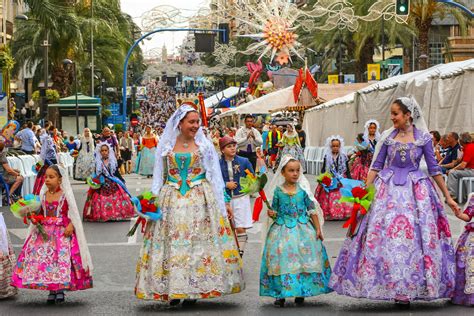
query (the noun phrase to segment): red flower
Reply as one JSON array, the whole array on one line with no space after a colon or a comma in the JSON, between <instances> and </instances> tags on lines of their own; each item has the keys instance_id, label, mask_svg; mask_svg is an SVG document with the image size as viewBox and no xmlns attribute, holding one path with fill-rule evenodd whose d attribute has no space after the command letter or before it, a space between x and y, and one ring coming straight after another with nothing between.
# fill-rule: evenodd
<instances>
[{"instance_id":1,"label":"red flower","mask_svg":"<svg viewBox=\"0 0 474 316\"><path fill-rule=\"evenodd\" d=\"M97 184L100 184L100 179L98 178L93 178L92 181L93 182Z\"/></svg>"},{"instance_id":2,"label":"red flower","mask_svg":"<svg viewBox=\"0 0 474 316\"><path fill-rule=\"evenodd\" d=\"M367 190L360 187L354 187L351 191L354 198L358 198L361 199L368 194Z\"/></svg>"},{"instance_id":3,"label":"red flower","mask_svg":"<svg viewBox=\"0 0 474 316\"><path fill-rule=\"evenodd\" d=\"M323 177L322 181L321 181L323 185L327 186L327 187L331 185L332 180L328 176L324 176L326 177Z\"/></svg>"},{"instance_id":4,"label":"red flower","mask_svg":"<svg viewBox=\"0 0 474 316\"><path fill-rule=\"evenodd\" d=\"M142 213L151 213L156 212L157 207L153 204L155 203L150 203L150 201L146 200L141 200L140 203L142 207Z\"/></svg>"}]
</instances>

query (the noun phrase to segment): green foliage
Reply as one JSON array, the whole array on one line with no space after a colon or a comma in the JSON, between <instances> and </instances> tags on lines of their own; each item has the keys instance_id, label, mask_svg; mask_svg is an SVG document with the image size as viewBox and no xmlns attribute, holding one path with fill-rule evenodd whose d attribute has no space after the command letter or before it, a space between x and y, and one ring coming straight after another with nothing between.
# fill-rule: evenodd
<instances>
[{"instance_id":1,"label":"green foliage","mask_svg":"<svg viewBox=\"0 0 474 316\"><path fill-rule=\"evenodd\" d=\"M47 96L48 103L56 103L59 101L60 97L59 93L57 90L51 89L47 89L46 94L46 98ZM39 103L40 101L40 95L39 90L37 90L32 93L32 99L35 103Z\"/></svg>"},{"instance_id":2,"label":"green foliage","mask_svg":"<svg viewBox=\"0 0 474 316\"><path fill-rule=\"evenodd\" d=\"M112 114L112 112L108 109L103 109L101 114L102 114L103 117L107 118L111 116Z\"/></svg>"},{"instance_id":3,"label":"green foliage","mask_svg":"<svg viewBox=\"0 0 474 316\"><path fill-rule=\"evenodd\" d=\"M14 65L15 65L15 61L11 54L10 49L7 47L5 48L0 49L0 69L5 70L9 70L13 69Z\"/></svg>"},{"instance_id":4,"label":"green foliage","mask_svg":"<svg viewBox=\"0 0 474 316\"><path fill-rule=\"evenodd\" d=\"M115 133L123 132L123 124L116 124L115 123L114 128Z\"/></svg>"}]
</instances>

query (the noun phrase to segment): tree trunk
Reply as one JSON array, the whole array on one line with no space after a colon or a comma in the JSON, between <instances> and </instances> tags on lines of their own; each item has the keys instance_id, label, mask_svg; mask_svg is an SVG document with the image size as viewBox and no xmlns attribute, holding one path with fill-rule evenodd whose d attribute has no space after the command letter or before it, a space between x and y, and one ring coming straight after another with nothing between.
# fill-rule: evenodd
<instances>
[{"instance_id":1,"label":"tree trunk","mask_svg":"<svg viewBox=\"0 0 474 316\"><path fill-rule=\"evenodd\" d=\"M423 21L416 21L419 23L416 23L418 29L419 47L419 53L418 57L419 63L419 69L422 70L427 69L429 64L429 32L431 27L432 19L427 19Z\"/></svg>"},{"instance_id":2,"label":"tree trunk","mask_svg":"<svg viewBox=\"0 0 474 316\"><path fill-rule=\"evenodd\" d=\"M51 77L53 84L52 88L58 91L61 97L65 97L71 95L71 85L73 78L72 70L66 69L61 65L53 65Z\"/></svg>"},{"instance_id":3,"label":"tree trunk","mask_svg":"<svg viewBox=\"0 0 474 316\"><path fill-rule=\"evenodd\" d=\"M374 38L372 37L367 40L366 44L361 52L359 59L356 63L356 82L365 82L366 78L364 77L364 73L367 72L367 64L369 64L373 63L373 56L375 47Z\"/></svg>"}]
</instances>

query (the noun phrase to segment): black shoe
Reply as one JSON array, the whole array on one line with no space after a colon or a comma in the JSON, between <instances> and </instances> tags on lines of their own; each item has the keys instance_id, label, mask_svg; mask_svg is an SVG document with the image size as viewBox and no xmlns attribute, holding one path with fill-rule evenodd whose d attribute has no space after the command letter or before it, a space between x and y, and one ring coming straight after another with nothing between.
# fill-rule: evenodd
<instances>
[{"instance_id":1,"label":"black shoe","mask_svg":"<svg viewBox=\"0 0 474 316\"><path fill-rule=\"evenodd\" d=\"M181 301L178 299L172 299L169 303L170 306L175 306L179 305Z\"/></svg>"},{"instance_id":2,"label":"black shoe","mask_svg":"<svg viewBox=\"0 0 474 316\"><path fill-rule=\"evenodd\" d=\"M50 292L50 294L48 296L47 300L47 304L55 304L56 298L56 294L52 292Z\"/></svg>"},{"instance_id":3,"label":"black shoe","mask_svg":"<svg viewBox=\"0 0 474 316\"><path fill-rule=\"evenodd\" d=\"M300 305L302 305L304 302L304 297L295 297L295 304Z\"/></svg>"},{"instance_id":4,"label":"black shoe","mask_svg":"<svg viewBox=\"0 0 474 316\"><path fill-rule=\"evenodd\" d=\"M196 304L197 303L197 299L185 299L182 304L182 306L192 306Z\"/></svg>"},{"instance_id":5,"label":"black shoe","mask_svg":"<svg viewBox=\"0 0 474 316\"><path fill-rule=\"evenodd\" d=\"M285 303L285 299L276 299L274 303L274 305L278 306L282 308L284 307Z\"/></svg>"},{"instance_id":6,"label":"black shoe","mask_svg":"<svg viewBox=\"0 0 474 316\"><path fill-rule=\"evenodd\" d=\"M241 258L243 257L244 253L244 251L240 250L239 249L239 254Z\"/></svg>"},{"instance_id":7,"label":"black shoe","mask_svg":"<svg viewBox=\"0 0 474 316\"><path fill-rule=\"evenodd\" d=\"M410 303L409 301L401 300L395 300L395 304L397 308L404 310L410 309Z\"/></svg>"},{"instance_id":8,"label":"black shoe","mask_svg":"<svg viewBox=\"0 0 474 316\"><path fill-rule=\"evenodd\" d=\"M64 292L58 292L56 295L56 303L61 303L65 301L65 296Z\"/></svg>"}]
</instances>

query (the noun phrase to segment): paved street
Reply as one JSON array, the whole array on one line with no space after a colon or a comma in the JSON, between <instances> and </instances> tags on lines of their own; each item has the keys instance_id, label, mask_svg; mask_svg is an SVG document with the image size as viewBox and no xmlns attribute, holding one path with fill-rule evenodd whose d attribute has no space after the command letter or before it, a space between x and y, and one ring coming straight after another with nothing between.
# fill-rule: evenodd
<instances>
[{"instance_id":1,"label":"paved street","mask_svg":"<svg viewBox=\"0 0 474 316\"><path fill-rule=\"evenodd\" d=\"M297 307L291 303L282 309L272 306L273 299L258 297L258 288L261 242L261 236L258 224L250 233L250 242L244 258L246 283L246 289L242 293L213 300L201 301L194 307L171 307L152 301L148 302L137 300L133 293L135 273L135 265L139 254L141 237L136 240L127 238L126 234L130 226L130 222L119 222L115 223L85 223L85 230L94 264L94 288L83 292L66 293L66 302L58 306L46 305L47 292L30 290L21 290L18 296L0 302L0 315L127 315L159 313L165 315L193 314L198 315L295 315L362 315L367 314L378 315L382 314L401 315L466 315L473 313L471 309L452 305L446 301L426 302L414 303L410 311L402 311L395 309L392 303L352 299L334 294L330 294L308 299L303 307ZM345 235L345 230L341 228L343 222L327 222L325 226L325 244L333 265ZM6 207L2 209L17 255L21 247L27 230L22 222L12 216ZM126 177L128 187L133 194L150 187L151 180L134 175ZM84 184L75 182L73 186L79 209L83 208L87 188ZM453 216L449 216L454 237L459 236L462 226ZM314 176L309 176L312 180L314 188Z\"/></svg>"}]
</instances>

